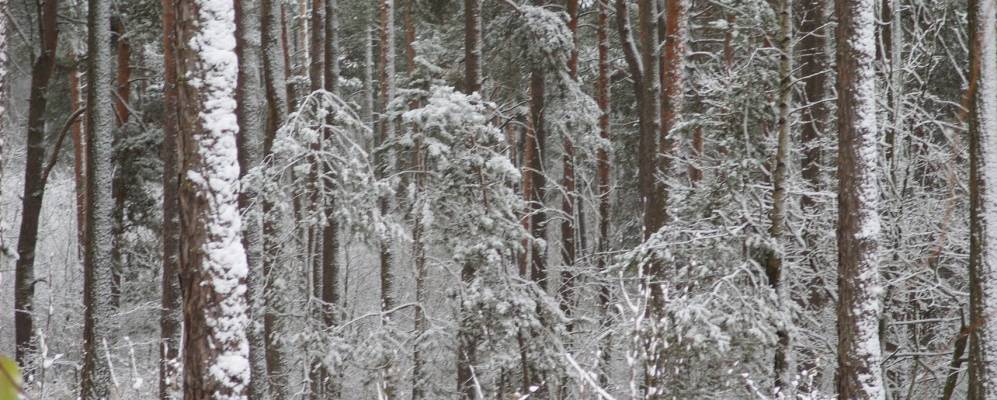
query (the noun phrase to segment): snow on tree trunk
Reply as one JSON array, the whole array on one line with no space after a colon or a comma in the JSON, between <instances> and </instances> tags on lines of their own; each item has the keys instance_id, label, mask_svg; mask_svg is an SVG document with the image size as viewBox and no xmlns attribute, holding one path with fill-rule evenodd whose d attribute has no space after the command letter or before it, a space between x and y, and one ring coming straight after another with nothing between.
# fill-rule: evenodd
<instances>
[{"instance_id":1,"label":"snow on tree trunk","mask_svg":"<svg viewBox=\"0 0 997 400\"><path fill-rule=\"evenodd\" d=\"M187 44L181 52L181 65L186 79L181 86L181 137L184 157L181 169L181 216L184 240L181 253L184 323L184 395L187 400L202 399L234 400L247 398L250 380L249 344L246 333L250 321L247 294L248 265L241 239L241 218L238 208L238 184L239 172L236 137L239 131L235 99L238 71L233 0L187 0L180 2L181 42Z\"/></svg>"},{"instance_id":2,"label":"snow on tree trunk","mask_svg":"<svg viewBox=\"0 0 997 400\"><path fill-rule=\"evenodd\" d=\"M9 100L9 87L7 80L9 64L8 55L8 19L7 15L8 5L7 0L0 0L0 11L5 11L0 17L0 198L2 198L3 192L2 180L3 182L4 149L6 137L8 133L9 119L7 112L7 104ZM5 227L3 221L0 221L0 242L1 244ZM0 244L0 263L5 255L6 250Z\"/></svg>"},{"instance_id":3,"label":"snow on tree trunk","mask_svg":"<svg viewBox=\"0 0 997 400\"><path fill-rule=\"evenodd\" d=\"M970 286L970 323L971 329L969 355L969 399L992 398L997 395L997 349L997 319L991 317L997 313L997 226L997 187L997 122L997 42L994 0L974 0L969 3L969 15L971 46L971 66L978 73L971 75L971 89L975 88L972 99L970 125L970 256L969 262Z\"/></svg>"},{"instance_id":4,"label":"snow on tree trunk","mask_svg":"<svg viewBox=\"0 0 997 400\"><path fill-rule=\"evenodd\" d=\"M84 327L83 338L84 356L81 374L81 398L99 400L117 395L112 385L108 358L105 352L113 343L115 333L113 323L115 308L113 296L114 264L113 256L114 236L113 162L114 104L107 94L112 93L113 75L111 53L111 17L110 0L89 0L88 5L88 47L87 100L88 108L86 128L88 140L86 162L87 189L86 238L84 245Z\"/></svg>"},{"instance_id":5,"label":"snow on tree trunk","mask_svg":"<svg viewBox=\"0 0 997 400\"><path fill-rule=\"evenodd\" d=\"M873 0L836 0L835 9L838 20L837 32L838 154L838 276L838 397L852 399L885 399L880 363L881 355L878 328L880 312L879 296L882 289L879 282L878 240L880 233L878 209L877 157L876 93L874 63L876 54L875 35L875 13Z\"/></svg>"},{"instance_id":6,"label":"snow on tree trunk","mask_svg":"<svg viewBox=\"0 0 997 400\"><path fill-rule=\"evenodd\" d=\"M236 50L239 61L237 96L237 114L240 130L237 140L240 180L253 168L258 166L262 158L263 117L265 112L260 94L262 87L261 80L260 49L261 45L259 4L253 0L236 0L235 5L237 45ZM243 186L239 194L239 204L240 212L243 216L243 246L246 250L248 270L247 283L247 295L249 299L251 320L255 322L262 308L258 297L261 278L261 233L260 208L257 204L258 194L255 188ZM266 392L265 380L264 338L253 323L247 334L250 340L251 384L248 397L263 396Z\"/></svg>"}]
</instances>

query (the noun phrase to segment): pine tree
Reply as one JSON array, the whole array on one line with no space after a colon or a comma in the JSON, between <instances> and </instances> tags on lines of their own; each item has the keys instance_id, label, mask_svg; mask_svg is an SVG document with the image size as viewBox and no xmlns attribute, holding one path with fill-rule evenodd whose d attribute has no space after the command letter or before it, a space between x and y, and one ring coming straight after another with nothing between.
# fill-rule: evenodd
<instances>
[{"instance_id":1,"label":"pine tree","mask_svg":"<svg viewBox=\"0 0 997 400\"><path fill-rule=\"evenodd\" d=\"M34 333L33 321L34 297L34 265L39 225L39 219L45 187L43 176L43 164L45 157L45 115L48 104L48 93L49 85L56 63L56 50L58 42L57 13L58 0L45 1L38 9L37 24L41 48L31 67L31 85L27 118L26 160L24 170L24 189L22 198L21 221L17 245L18 258L15 266L14 291L15 354L18 365L27 366L29 362L28 356L36 350L32 340Z\"/></svg>"},{"instance_id":2,"label":"pine tree","mask_svg":"<svg viewBox=\"0 0 997 400\"><path fill-rule=\"evenodd\" d=\"M90 400L106 399L116 395L111 380L110 361L106 356L107 347L113 345L114 335L114 261L112 256L114 244L114 216L112 147L114 130L114 105L107 95L112 92L113 75L111 55L110 2L105 0L88 0L88 17L87 100L88 108L86 128L88 141L86 163L87 210L86 237L84 245L84 331L83 338L84 358L81 373L81 394L83 399Z\"/></svg>"},{"instance_id":3,"label":"pine tree","mask_svg":"<svg viewBox=\"0 0 997 400\"><path fill-rule=\"evenodd\" d=\"M970 51L970 66L976 73L970 73L972 96L969 125L970 152L970 240L969 257L970 317L969 358L969 399L985 399L997 395L997 365L992 358L997 352L994 348L995 335L997 324L989 316L995 312L993 305L994 268L991 259L997 249L989 231L997 223L991 210L997 176L993 176L993 167L997 162L994 158L996 143L994 133L997 128L997 101L994 97L997 92L997 57L997 32L995 28L995 3L990 0L969 1Z\"/></svg>"},{"instance_id":4,"label":"pine tree","mask_svg":"<svg viewBox=\"0 0 997 400\"><path fill-rule=\"evenodd\" d=\"M840 398L885 399L880 364L881 355L878 328L880 309L877 296L879 291L878 244L880 226L877 205L879 198L877 178L876 93L874 68L875 52L874 2L870 0L836 0L835 10L838 21L837 31L838 155L838 308L838 368L837 391Z\"/></svg>"},{"instance_id":5,"label":"pine tree","mask_svg":"<svg viewBox=\"0 0 997 400\"><path fill-rule=\"evenodd\" d=\"M248 267L241 237L241 217L238 211L238 182L239 174L236 137L239 131L235 97L238 75L238 59L235 51L236 43L233 0L187 0L180 2L178 20L182 27L179 39L187 45L180 50L181 75L188 78L180 85L181 101L180 136L183 143L180 182L181 219L183 232L181 250L181 285L183 292L184 336L184 398L188 400L211 398L218 399L246 399L250 382L249 344L246 334L249 323L247 288Z\"/></svg>"}]
</instances>

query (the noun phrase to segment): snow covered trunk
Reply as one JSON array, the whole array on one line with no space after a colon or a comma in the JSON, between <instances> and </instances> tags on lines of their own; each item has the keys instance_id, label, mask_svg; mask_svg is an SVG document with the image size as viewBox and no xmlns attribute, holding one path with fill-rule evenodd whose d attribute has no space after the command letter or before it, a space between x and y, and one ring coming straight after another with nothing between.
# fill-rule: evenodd
<instances>
[{"instance_id":1,"label":"snow covered trunk","mask_svg":"<svg viewBox=\"0 0 997 400\"><path fill-rule=\"evenodd\" d=\"M40 50L31 68L31 85L26 124L27 134L25 157L24 188L22 196L21 221L17 245L18 258L15 266L14 299L15 333L15 355L17 363L23 367L28 365L28 357L34 350L32 339L34 332L33 324L34 272L35 250L38 238L39 220L44 191L43 166L45 155L45 117L48 101L48 88L56 62L56 51L58 40L57 18L58 0L44 2L38 9L41 14L37 16L38 30L41 44Z\"/></svg>"},{"instance_id":2,"label":"snow covered trunk","mask_svg":"<svg viewBox=\"0 0 997 400\"><path fill-rule=\"evenodd\" d=\"M0 198L2 198L3 191L2 180L3 182L4 149L5 142L9 127L7 109L9 85L7 83L8 69L9 65L7 51L8 53L8 16L8 5L7 0L0 0L0 9L3 13L0 16ZM0 220L0 242L2 240L4 229L4 224ZM4 257L3 249L0 249L0 257Z\"/></svg>"},{"instance_id":3,"label":"snow covered trunk","mask_svg":"<svg viewBox=\"0 0 997 400\"><path fill-rule=\"evenodd\" d=\"M238 71L233 0L186 0L180 2L181 42L187 45L181 48L180 63L185 79L180 87L181 101L180 127L184 158L180 170L180 195L183 238L181 257L181 272L184 297L184 395L187 400L201 399L234 400L247 398L250 381L249 345L246 333L250 321L247 294L248 267L241 234L241 218L238 208L238 184L239 172L236 137L239 131L235 99Z\"/></svg>"},{"instance_id":4,"label":"snow covered trunk","mask_svg":"<svg viewBox=\"0 0 997 400\"><path fill-rule=\"evenodd\" d=\"M783 310L788 310L785 306L785 290L783 286L783 249L781 245L786 216L787 178L787 168L790 146L789 136L791 127L790 114L793 89L792 62L793 49L792 22L792 0L780 0L779 5L779 20L780 30L778 39L780 52L779 73L779 88L777 126L777 142L772 179L773 186L769 233L772 247L767 253L767 259L763 260L769 284L774 291ZM788 327L782 326L776 332L778 340L775 350L773 367L774 383L774 391L781 393L789 379L787 375L790 349Z\"/></svg>"},{"instance_id":5,"label":"snow covered trunk","mask_svg":"<svg viewBox=\"0 0 997 400\"><path fill-rule=\"evenodd\" d=\"M175 398L180 386L180 362L181 326L180 322L181 304L178 274L180 269L180 244L178 154L180 150L179 132L179 105L177 55L178 26L176 22L177 6L174 0L162 0L163 16L164 101L163 142L162 147L163 167L162 240L163 244L161 286L159 400L170 400Z\"/></svg>"},{"instance_id":6,"label":"snow covered trunk","mask_svg":"<svg viewBox=\"0 0 997 400\"><path fill-rule=\"evenodd\" d=\"M236 0L235 4L237 46L236 50L239 61L237 95L237 115L240 129L237 141L240 172L240 179L253 168L258 166L262 158L263 116L265 111L260 96L262 87L261 80L260 49L261 45L259 4L253 0ZM250 313L252 322L248 334L250 342L251 382L249 398L266 394L265 377L264 348L262 332L256 329L255 322L261 309L258 296L261 278L261 219L256 188L243 186L239 194L239 204L240 212L243 217L243 246L246 250L248 270L247 283L247 294L251 308Z\"/></svg>"},{"instance_id":7,"label":"snow covered trunk","mask_svg":"<svg viewBox=\"0 0 997 400\"><path fill-rule=\"evenodd\" d=\"M879 299L881 289L879 281L878 239L880 235L878 209L879 188L877 181L877 142L875 69L875 13L873 0L836 0L835 8L838 21L837 31L838 155L838 277L838 376L837 389L839 398L858 399L885 399L880 365L881 353L877 327L881 310Z\"/></svg>"},{"instance_id":8,"label":"snow covered trunk","mask_svg":"<svg viewBox=\"0 0 997 400\"><path fill-rule=\"evenodd\" d=\"M81 399L101 400L118 395L112 386L107 349L114 344L114 331L113 320L116 307L113 296L114 265L113 254L114 241L113 230L114 201L112 191L114 171L112 146L115 126L114 104L107 94L112 92L113 77L111 54L111 12L109 0L89 0L88 7L87 103L89 110L86 124L88 143L86 150L87 225L84 247L84 325L83 340L84 356L81 374Z\"/></svg>"},{"instance_id":9,"label":"snow covered trunk","mask_svg":"<svg viewBox=\"0 0 997 400\"><path fill-rule=\"evenodd\" d=\"M969 361L969 399L985 399L997 396L997 321L993 316L997 313L997 209L997 168L997 88L997 32L995 28L995 0L974 0L969 3L969 14L971 41L971 66L979 73L971 74L973 94L970 123L970 282L970 308L971 328Z\"/></svg>"}]
</instances>

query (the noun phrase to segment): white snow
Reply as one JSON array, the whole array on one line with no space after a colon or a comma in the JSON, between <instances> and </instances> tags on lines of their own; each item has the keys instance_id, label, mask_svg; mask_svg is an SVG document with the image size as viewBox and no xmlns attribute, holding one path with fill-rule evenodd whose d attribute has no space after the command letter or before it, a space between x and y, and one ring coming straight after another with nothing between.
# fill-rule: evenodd
<instances>
[{"instance_id":1,"label":"white snow","mask_svg":"<svg viewBox=\"0 0 997 400\"><path fill-rule=\"evenodd\" d=\"M207 209L202 217L207 236L202 249L204 256L204 272L212 281L202 283L210 286L222 303L214 305L217 309L206 310L210 334L210 344L220 351L209 369L211 378L225 389L212 394L216 400L246 399L245 391L250 379L247 336L246 331L249 326L246 281L248 270L245 251L241 243L241 220L237 205L239 170L237 159L236 136L239 130L236 115L235 91L237 80L238 61L235 51L235 24L233 0L199 0L198 5L198 29L189 44L199 55L199 64L190 82L200 90L203 109L200 115L203 131L194 134L201 160L188 174L189 181L198 186L199 194L207 200Z\"/></svg>"}]
</instances>

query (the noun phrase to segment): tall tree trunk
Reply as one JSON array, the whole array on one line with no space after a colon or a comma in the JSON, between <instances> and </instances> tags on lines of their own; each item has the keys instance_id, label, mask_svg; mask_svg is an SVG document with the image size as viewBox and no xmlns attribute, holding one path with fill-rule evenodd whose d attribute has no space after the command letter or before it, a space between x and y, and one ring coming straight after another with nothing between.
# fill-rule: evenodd
<instances>
[{"instance_id":1,"label":"tall tree trunk","mask_svg":"<svg viewBox=\"0 0 997 400\"><path fill-rule=\"evenodd\" d=\"M880 309L877 298L879 290L878 243L879 232L877 167L876 96L874 64L876 54L874 3L870 0L836 0L837 31L838 155L838 279L838 370L837 389L839 398L874 399L885 399L880 364L881 355L877 331Z\"/></svg>"},{"instance_id":2,"label":"tall tree trunk","mask_svg":"<svg viewBox=\"0 0 997 400\"><path fill-rule=\"evenodd\" d=\"M8 27L11 21L8 20L9 13L5 12L0 17L0 198L3 198L3 171L4 160L3 156L5 143L10 127L8 111L7 107L10 100L8 79L10 66L8 53L9 33ZM2 263L7 255L7 249L3 241L3 237L5 228L4 223L0 221L0 263ZM8 10L8 0L0 0L0 10ZM77 195L79 192L79 187L77 187Z\"/></svg>"},{"instance_id":3,"label":"tall tree trunk","mask_svg":"<svg viewBox=\"0 0 997 400\"><path fill-rule=\"evenodd\" d=\"M775 291L780 310L788 315L782 278L783 272L783 250L781 245L785 222L787 189L787 166L789 154L790 114L793 87L792 64L793 49L792 32L792 0L779 0L779 17L780 31L778 40L780 49L778 110L777 123L777 147L774 159L772 205L770 212L770 220L769 235L775 246L768 253L765 262L766 273L771 288ZM779 327L776 332L778 341L774 356L773 371L775 392L783 393L787 381L787 373L789 358L789 327Z\"/></svg>"},{"instance_id":4,"label":"tall tree trunk","mask_svg":"<svg viewBox=\"0 0 997 400\"><path fill-rule=\"evenodd\" d=\"M274 273L280 262L281 244L279 237L277 216L273 215L276 205L265 197L262 203L263 213L262 295L264 304L264 345L267 379L270 397L275 400L283 400L289 398L289 387L283 344L281 338L283 305L281 299L280 287L276 285ZM270 156L277 131L284 122L288 112L288 87L286 83L286 49L284 45L280 4L277 0L261 0L261 52L263 56L263 81L267 110L267 119L263 141L263 157Z\"/></svg>"},{"instance_id":5,"label":"tall tree trunk","mask_svg":"<svg viewBox=\"0 0 997 400\"><path fill-rule=\"evenodd\" d=\"M562 310L567 316L571 315L574 294L575 264L577 256L576 235L575 225L578 221L576 210L577 196L574 160L575 156L574 146L569 135L564 135L563 140L564 153L562 158L563 188L562 208L563 220L560 227L562 247L561 252L562 263L560 296L561 300L560 305ZM569 72L572 79L577 79L578 67L578 0L566 0L566 10L569 17L568 26L572 34L573 48L568 62ZM569 323L568 328L570 331L574 324Z\"/></svg>"},{"instance_id":6,"label":"tall tree trunk","mask_svg":"<svg viewBox=\"0 0 997 400\"><path fill-rule=\"evenodd\" d=\"M548 279L546 265L546 252L544 247L540 242L546 238L546 225L547 221L545 207L546 187L546 176L544 172L543 162L546 158L546 132L544 124L545 94L544 72L539 70L533 70L530 76L530 121L527 138L526 149L531 155L526 166L529 178L529 196L527 200L530 208L530 232L534 240L532 254L530 260L530 269L531 279L546 291L548 287Z\"/></svg>"},{"instance_id":7,"label":"tall tree trunk","mask_svg":"<svg viewBox=\"0 0 997 400\"><path fill-rule=\"evenodd\" d=\"M657 175L668 171L667 157L670 153L671 141L667 135L675 124L681 102L683 45L684 3L680 0L668 2L668 30L665 36L665 56L658 56L658 26L656 0L639 0L638 24L640 28L641 62L644 67L642 79L642 118L646 119L645 130L640 136L639 148L640 178L646 189L644 208L644 238L649 238L664 226L666 198L665 187ZM648 331L642 333L645 370L645 398L658 399L665 395L665 385L662 374L665 370L664 353L659 324L651 323ZM661 286L665 279L662 261L653 260L645 266L642 291L649 297L644 317L651 321L656 321L663 317L664 295ZM659 94L665 94L664 104ZM676 80L671 83L664 80ZM663 68L659 70L659 62Z\"/></svg>"},{"instance_id":8,"label":"tall tree trunk","mask_svg":"<svg viewBox=\"0 0 997 400\"><path fill-rule=\"evenodd\" d=\"M171 400L179 390L179 377L180 315L181 310L179 281L180 261L179 184L178 154L181 143L178 136L179 124L179 105L177 57L178 27L176 19L177 9L175 0L162 0L163 15L164 89L164 103L163 142L161 150L163 161L163 220L162 235L163 249L161 285L162 289L160 319L160 357L159 396L160 400Z\"/></svg>"},{"instance_id":9,"label":"tall tree trunk","mask_svg":"<svg viewBox=\"0 0 997 400\"><path fill-rule=\"evenodd\" d=\"M125 221L126 215L127 185L123 153L118 152L118 156L113 158L117 164L112 185L113 200L114 204L112 229L113 245L111 254L112 264L112 275L111 298L112 305L116 309L120 306L121 284L124 266L123 253L125 242ZM116 60L116 74L114 102L114 111L116 118L116 142L121 143L125 138L125 132L123 127L128 121L130 114L127 102L130 96L131 88L130 82L131 76L130 60L131 48L128 40L125 36L125 27L119 18L114 18L111 23L112 31L111 41L117 49Z\"/></svg>"},{"instance_id":10,"label":"tall tree trunk","mask_svg":"<svg viewBox=\"0 0 997 400\"><path fill-rule=\"evenodd\" d=\"M324 65L326 59L323 54L325 47L325 16L326 10L324 0L311 0L311 5L309 47L309 74L310 88L312 92L324 89L325 70ZM308 231L308 258L311 269L311 315L316 327L322 323L325 308L321 303L323 287L323 238L324 228L319 226L309 226ZM311 157L310 162L309 180L310 192L309 206L310 212L318 213L324 209L320 193L323 189L323 184L320 180L322 166L320 160L316 157ZM320 357L314 357L309 361L308 378L310 383L309 394L311 399L320 399L322 395L324 371ZM317 140L311 146L313 151L320 151L322 146L321 140Z\"/></svg>"},{"instance_id":11,"label":"tall tree trunk","mask_svg":"<svg viewBox=\"0 0 997 400\"><path fill-rule=\"evenodd\" d=\"M38 25L41 47L31 69L31 84L27 120L27 134L25 160L24 187L22 198L22 214L17 246L18 257L15 267L15 298L14 302L15 330L15 352L16 362L23 367L28 365L28 356L36 350L32 342L33 328L34 266L35 252L38 236L39 219L44 192L43 169L45 150L45 116L48 100L48 87L56 62L56 49L58 41L57 12L58 0L45 1L39 8Z\"/></svg>"},{"instance_id":12,"label":"tall tree trunk","mask_svg":"<svg viewBox=\"0 0 997 400\"><path fill-rule=\"evenodd\" d=\"M327 329L333 328L338 322L338 314L339 294L338 287L339 267L338 256L340 248L338 225L338 221L335 215L336 206L335 199L330 197L325 205L325 212L326 224L323 228L322 237L322 288L321 297L325 310L323 320ZM324 88L329 92L338 95L339 70L338 59L340 51L338 41L339 30L337 0L325 0L325 15L324 28L325 32L324 65ZM322 374L325 378L323 387L324 399L339 398L339 372L327 370L324 366ZM325 133L327 141L331 140L332 131L328 129Z\"/></svg>"},{"instance_id":13,"label":"tall tree trunk","mask_svg":"<svg viewBox=\"0 0 997 400\"><path fill-rule=\"evenodd\" d=\"M610 211L611 204L610 193L610 171L611 167L610 154L611 148L610 115L609 48L609 2L598 2L597 31L598 61L598 78L596 84L596 100L600 110L599 127L600 136L605 142L608 147L600 147L597 152L598 221L598 249L597 266L599 271L606 271L609 247ZM611 340L608 336L600 345L599 351L602 356L600 360L601 366L598 373L600 386L607 387L609 382L609 367ZM609 323L610 303L610 288L608 284L604 284L600 287L599 302L603 327Z\"/></svg>"},{"instance_id":14,"label":"tall tree trunk","mask_svg":"<svg viewBox=\"0 0 997 400\"><path fill-rule=\"evenodd\" d=\"M83 249L85 238L86 196L85 159L86 143L83 128L83 118L77 118L72 125L72 136L74 147L74 177L76 200L77 224L78 252L82 259ZM70 96L70 108L75 111L80 109L83 104L81 90L80 74L78 70L79 57L75 53L71 57L73 61L68 77Z\"/></svg>"},{"instance_id":15,"label":"tall tree trunk","mask_svg":"<svg viewBox=\"0 0 997 400\"><path fill-rule=\"evenodd\" d=\"M465 10L464 17L464 43L465 61L464 79L465 93L481 92L482 78L481 57L482 53L481 8L482 7L481 0L464 0L464 6Z\"/></svg>"},{"instance_id":16,"label":"tall tree trunk","mask_svg":"<svg viewBox=\"0 0 997 400\"><path fill-rule=\"evenodd\" d=\"M464 48L465 58L464 81L464 92L469 94L481 91L482 82L481 53L482 34L481 29L481 0L464 0ZM457 389L461 399L476 399L476 394L473 371L473 367L477 360L477 348L478 344L470 326L473 320L461 303L458 323L456 360L457 364ZM461 269L461 277L463 288L469 288L475 276L474 267L464 264ZM425 258L424 249L421 248L418 262L423 265L419 268L424 268ZM420 235L422 231L421 221L418 221ZM420 173L419 184L423 181Z\"/></svg>"},{"instance_id":17,"label":"tall tree trunk","mask_svg":"<svg viewBox=\"0 0 997 400\"><path fill-rule=\"evenodd\" d=\"M81 397L85 400L97 400L120 396L112 385L109 361L105 353L114 340L113 322L115 305L110 295L114 293L113 282L113 223L114 205L112 197L113 167L114 104L108 97L112 92L113 73L111 67L111 6L109 0L88 0L88 48L87 99L88 109L86 125L88 142L86 159L87 181L87 224L84 257L84 325L83 340L84 356L81 374Z\"/></svg>"},{"instance_id":18,"label":"tall tree trunk","mask_svg":"<svg viewBox=\"0 0 997 400\"><path fill-rule=\"evenodd\" d=\"M997 229L997 216L991 208L997 195L997 176L992 172L997 163L997 138L994 134L997 129L997 61L997 32L995 28L995 0L975 0L969 2L969 15L971 44L970 65L979 72L972 75L974 91L971 109L970 124L970 257L969 265L970 283L970 322L971 330L969 344L969 399L985 399L997 396L997 352L994 344L997 340L997 321L992 316L997 314L994 297L997 286L996 266L992 260L997 251L997 239L993 238L992 230Z\"/></svg>"},{"instance_id":19,"label":"tall tree trunk","mask_svg":"<svg viewBox=\"0 0 997 400\"><path fill-rule=\"evenodd\" d=\"M239 61L238 84L236 91L237 115L240 131L237 139L240 180L244 177L249 170L258 166L262 158L262 141L264 126L263 116L265 111L261 100L260 93L262 88L260 58L261 38L259 4L253 0L235 0L236 32L236 51ZM256 321L260 304L257 294L260 288L261 270L261 229L260 210L257 204L258 194L253 187L243 187L239 194L239 209L243 219L242 242L246 252L248 269L247 282L247 296L249 300L251 321ZM248 330L251 382L248 393L248 398L260 398L266 395L264 349L264 336L252 327Z\"/></svg>"},{"instance_id":20,"label":"tall tree trunk","mask_svg":"<svg viewBox=\"0 0 997 400\"><path fill-rule=\"evenodd\" d=\"M184 310L184 398L188 400L213 398L246 399L250 382L247 330L249 323L249 310L246 287L248 270L245 252L241 242L241 217L238 212L238 167L236 137L239 130L236 113L235 91L238 78L233 1L199 0L180 0L179 20L182 27L180 41L191 45L180 49L181 75L191 79L183 81L179 89L181 105L180 136L183 143L180 194L182 230L184 239L181 244L181 268Z\"/></svg>"},{"instance_id":21,"label":"tall tree trunk","mask_svg":"<svg viewBox=\"0 0 997 400\"><path fill-rule=\"evenodd\" d=\"M388 103L394 98L394 0L379 0L379 41L378 74L380 83L379 100L379 108L378 145L384 145L393 135L393 124L387 116ZM393 256L390 242L388 238L382 237L379 244L379 262L380 304L382 312L392 309L395 303L393 291L393 279L392 274ZM380 372L381 376L383 393L386 398L395 398L395 389L392 360L387 359ZM386 176L388 166L393 165L390 155L381 153L377 165L380 177ZM389 211L389 196L382 196L379 200L379 207L381 215L386 215ZM382 327L386 329L390 323L390 317L386 312L382 318Z\"/></svg>"}]
</instances>

